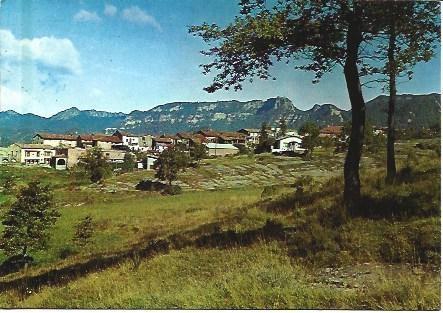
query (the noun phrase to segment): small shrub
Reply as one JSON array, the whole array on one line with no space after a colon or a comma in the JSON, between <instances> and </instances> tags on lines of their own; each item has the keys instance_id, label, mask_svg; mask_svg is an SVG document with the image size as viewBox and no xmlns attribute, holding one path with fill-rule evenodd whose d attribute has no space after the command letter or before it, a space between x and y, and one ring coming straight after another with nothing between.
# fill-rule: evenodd
<instances>
[{"instance_id":1,"label":"small shrub","mask_svg":"<svg viewBox=\"0 0 443 313\"><path fill-rule=\"evenodd\" d=\"M91 215L88 215L84 218L77 224L75 233L73 239L74 244L80 247L83 247L90 243L94 232L94 226Z\"/></svg>"},{"instance_id":2,"label":"small shrub","mask_svg":"<svg viewBox=\"0 0 443 313\"><path fill-rule=\"evenodd\" d=\"M158 191L160 192L166 189L168 185L165 184L158 181L144 180L142 180L137 184L135 188L138 190L145 191Z\"/></svg>"},{"instance_id":3,"label":"small shrub","mask_svg":"<svg viewBox=\"0 0 443 313\"><path fill-rule=\"evenodd\" d=\"M16 186L16 181L15 177L11 175L7 175L4 179L2 186L5 194L13 194Z\"/></svg>"},{"instance_id":4,"label":"small shrub","mask_svg":"<svg viewBox=\"0 0 443 313\"><path fill-rule=\"evenodd\" d=\"M0 275L5 275L19 271L23 269L28 268L26 267L34 262L34 260L31 256L27 255L16 255L10 257L3 262L0 266Z\"/></svg>"},{"instance_id":5,"label":"small shrub","mask_svg":"<svg viewBox=\"0 0 443 313\"><path fill-rule=\"evenodd\" d=\"M182 193L182 188L179 186L175 185L171 185L166 187L162 194L171 195L177 195Z\"/></svg>"},{"instance_id":6,"label":"small shrub","mask_svg":"<svg viewBox=\"0 0 443 313\"><path fill-rule=\"evenodd\" d=\"M60 259L64 259L68 258L68 257L76 254L77 253L76 249L75 249L71 246L67 246L60 249L58 254Z\"/></svg>"},{"instance_id":7,"label":"small shrub","mask_svg":"<svg viewBox=\"0 0 443 313\"><path fill-rule=\"evenodd\" d=\"M296 226L296 231L292 234L288 240L289 254L294 257L301 257L305 258L309 261L321 264L329 264L334 263L334 257L340 250L339 246L336 241L337 234L334 229L322 226L315 217L308 217L297 225Z\"/></svg>"},{"instance_id":8,"label":"small shrub","mask_svg":"<svg viewBox=\"0 0 443 313\"><path fill-rule=\"evenodd\" d=\"M414 262L414 246L410 242L404 232L403 232L395 227L393 229L389 229L385 232L384 236L384 240L380 247L380 254L384 261L391 263L408 262Z\"/></svg>"}]
</instances>

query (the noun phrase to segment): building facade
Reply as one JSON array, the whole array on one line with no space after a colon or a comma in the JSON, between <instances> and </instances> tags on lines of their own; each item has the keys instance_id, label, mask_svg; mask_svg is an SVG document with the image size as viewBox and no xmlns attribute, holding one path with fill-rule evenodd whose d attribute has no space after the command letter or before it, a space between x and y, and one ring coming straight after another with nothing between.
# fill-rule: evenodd
<instances>
[{"instance_id":1,"label":"building facade","mask_svg":"<svg viewBox=\"0 0 443 313\"><path fill-rule=\"evenodd\" d=\"M10 146L10 158L11 162L14 162L27 165L50 165L52 156L55 156L55 148L49 145L37 144L17 144L17 143Z\"/></svg>"}]
</instances>

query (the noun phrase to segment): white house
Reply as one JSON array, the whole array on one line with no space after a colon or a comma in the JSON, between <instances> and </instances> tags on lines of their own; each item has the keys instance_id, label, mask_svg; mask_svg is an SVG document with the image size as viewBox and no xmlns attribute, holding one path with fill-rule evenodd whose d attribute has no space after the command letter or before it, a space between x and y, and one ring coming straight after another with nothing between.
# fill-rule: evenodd
<instances>
[{"instance_id":1,"label":"white house","mask_svg":"<svg viewBox=\"0 0 443 313\"><path fill-rule=\"evenodd\" d=\"M56 151L53 147L49 145L37 144L20 144L16 143L10 146L10 151L11 161L27 165L50 165L52 157L55 156Z\"/></svg>"},{"instance_id":2,"label":"white house","mask_svg":"<svg viewBox=\"0 0 443 313\"><path fill-rule=\"evenodd\" d=\"M271 151L273 153L295 152L301 152L299 153L305 152L305 149L301 147L302 141L302 137L299 136L287 135L276 139Z\"/></svg>"},{"instance_id":3,"label":"white house","mask_svg":"<svg viewBox=\"0 0 443 313\"><path fill-rule=\"evenodd\" d=\"M112 134L114 135L112 136L117 136L122 141L123 145L129 147L129 149L133 151L137 151L140 150L140 137L135 135L133 135L123 131L118 130Z\"/></svg>"}]
</instances>

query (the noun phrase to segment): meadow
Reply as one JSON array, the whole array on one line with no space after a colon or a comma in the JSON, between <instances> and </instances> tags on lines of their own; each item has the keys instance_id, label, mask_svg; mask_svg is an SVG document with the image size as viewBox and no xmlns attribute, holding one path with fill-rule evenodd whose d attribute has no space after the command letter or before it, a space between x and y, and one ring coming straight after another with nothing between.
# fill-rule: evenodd
<instances>
[{"instance_id":1,"label":"meadow","mask_svg":"<svg viewBox=\"0 0 443 313\"><path fill-rule=\"evenodd\" d=\"M0 285L25 278L31 281L52 270L69 269L92 260L98 261L85 271L68 279L54 279L52 286L41 281L32 288L25 286L4 289L0 296L0 307L53 308L300 308L409 309L439 309L440 302L440 140L435 140L402 141L396 146L399 166L399 179L394 186L386 186L383 179L384 151L366 152L362 163L362 181L364 202L357 216L346 216L341 202L343 154L334 154L331 149L316 149L312 161L268 155L228 157L203 161L200 167L180 173L178 183L185 187L181 195L168 196L135 190L134 185L142 179L152 178L153 172L134 172L111 177L100 186L71 176L66 172L40 168L0 167L0 180L8 173L13 174L21 185L35 179L51 185L61 216L55 226L47 250L33 253L35 264L26 269L0 278ZM81 248L72 243L75 226L85 215L91 215L95 230L92 242ZM147 255L136 252L159 241L165 247ZM14 199L13 195L0 194L0 203L3 214ZM314 177L313 182L305 183L303 192L296 192L294 185L304 176ZM115 263L102 261L114 257ZM6 258L2 253L0 262Z\"/></svg>"}]
</instances>

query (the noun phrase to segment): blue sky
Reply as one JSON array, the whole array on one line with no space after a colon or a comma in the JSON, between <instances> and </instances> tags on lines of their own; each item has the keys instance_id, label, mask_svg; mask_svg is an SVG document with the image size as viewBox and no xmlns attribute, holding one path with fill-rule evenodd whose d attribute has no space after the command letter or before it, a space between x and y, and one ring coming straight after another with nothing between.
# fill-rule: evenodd
<instances>
[{"instance_id":1,"label":"blue sky","mask_svg":"<svg viewBox=\"0 0 443 313\"><path fill-rule=\"evenodd\" d=\"M207 63L210 59L200 55L199 51L206 48L201 39L188 35L187 26L200 24L205 21L210 23L225 24L230 22L238 12L237 0L138 0L130 1L70 0L2 0L0 10L0 110L11 109L21 113L29 112L45 116L49 116L61 110L74 106L78 108L128 112L135 110L147 110L157 105L177 101L198 101L266 99L277 96L287 96L299 109L308 109L317 103L333 103L346 110L350 107L341 67L327 76L318 84L312 85L313 73L295 72L289 65L279 64L273 68L273 73L278 79L274 81L256 81L252 84L247 83L242 91L219 91L210 95L201 89L211 82L211 77L202 75L198 64ZM416 66L414 80L399 84L399 93L427 93L440 91L440 54L430 62ZM364 89L365 100L369 100L382 92L380 88Z\"/></svg>"}]
</instances>

